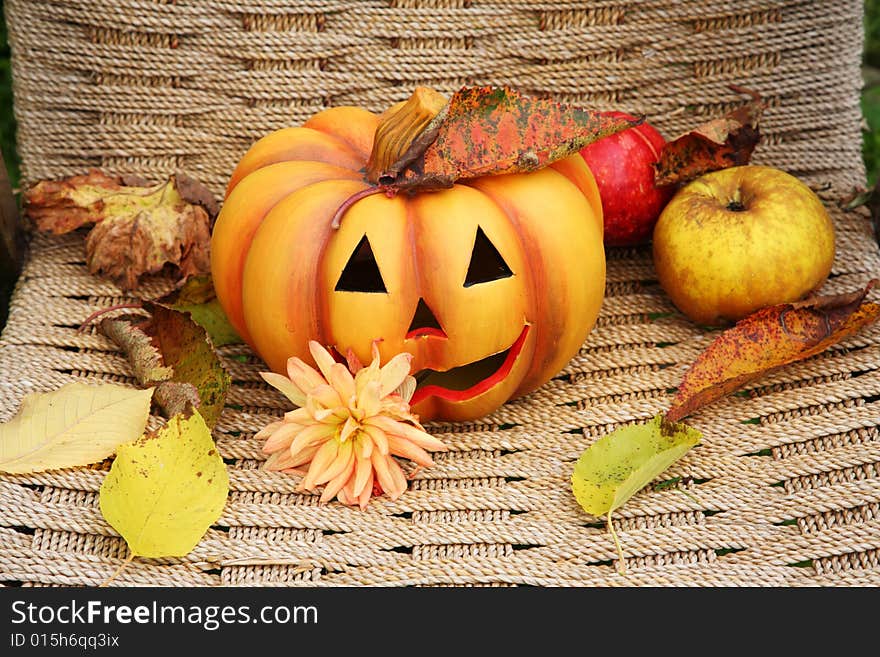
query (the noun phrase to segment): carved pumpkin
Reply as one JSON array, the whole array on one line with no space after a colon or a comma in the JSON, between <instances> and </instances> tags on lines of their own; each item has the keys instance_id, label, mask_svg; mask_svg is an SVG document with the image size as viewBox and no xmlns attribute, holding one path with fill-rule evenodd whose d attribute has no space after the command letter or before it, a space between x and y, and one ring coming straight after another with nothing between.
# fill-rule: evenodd
<instances>
[{"instance_id":1,"label":"carved pumpkin","mask_svg":"<svg viewBox=\"0 0 880 657\"><path fill-rule=\"evenodd\" d=\"M339 107L320 112L300 127L282 129L259 140L240 161L231 178L212 238L212 269L217 295L235 328L273 370L284 373L288 357L296 355L309 363L308 341L312 338L344 355L350 347L363 362L370 362L372 341L377 340L383 363L401 351L413 354L412 371L420 383L411 404L421 418L474 419L495 409L509 399L534 390L560 371L581 346L595 322L603 298L605 277L601 203L594 178L578 154L535 172L478 178L442 191L362 198L348 208L339 229L331 228L331 218L347 199L368 187L363 177L380 117L357 107Z\"/></svg>"}]
</instances>

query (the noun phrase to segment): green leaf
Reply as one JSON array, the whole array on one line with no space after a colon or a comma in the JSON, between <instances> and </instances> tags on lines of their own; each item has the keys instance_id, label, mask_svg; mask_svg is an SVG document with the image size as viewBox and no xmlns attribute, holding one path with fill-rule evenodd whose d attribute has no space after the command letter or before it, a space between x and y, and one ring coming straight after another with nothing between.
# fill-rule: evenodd
<instances>
[{"instance_id":1,"label":"green leaf","mask_svg":"<svg viewBox=\"0 0 880 657\"><path fill-rule=\"evenodd\" d=\"M100 489L99 503L103 517L125 538L133 555L152 558L184 556L194 548L210 526L222 513L230 489L226 467L214 444L210 431L198 411L193 410L192 416L175 415L157 432L144 435L132 443L121 445L111 468Z\"/></svg>"},{"instance_id":2,"label":"green leaf","mask_svg":"<svg viewBox=\"0 0 880 657\"><path fill-rule=\"evenodd\" d=\"M53 469L86 465L101 461L114 453L118 445L132 440L143 433L148 417L153 389L142 390L111 384L89 385L82 383L70 383L50 393L32 393L24 398L18 414L8 422L0 425L0 472L15 473L29 473Z\"/></svg>"},{"instance_id":3,"label":"green leaf","mask_svg":"<svg viewBox=\"0 0 880 657\"><path fill-rule=\"evenodd\" d=\"M206 275L190 277L181 288L160 299L156 303L182 312L189 313L193 320L205 329L215 347L241 343L243 341L229 322L227 317L216 297L211 277Z\"/></svg>"},{"instance_id":4,"label":"green leaf","mask_svg":"<svg viewBox=\"0 0 880 657\"><path fill-rule=\"evenodd\" d=\"M622 564L623 555L611 522L611 513L618 508L701 441L701 433L682 423L665 422L662 415L658 415L648 422L624 426L601 438L584 451L575 465L571 479L572 490L577 501L586 512L598 516L605 515L608 521L609 530L614 537Z\"/></svg>"}]
</instances>

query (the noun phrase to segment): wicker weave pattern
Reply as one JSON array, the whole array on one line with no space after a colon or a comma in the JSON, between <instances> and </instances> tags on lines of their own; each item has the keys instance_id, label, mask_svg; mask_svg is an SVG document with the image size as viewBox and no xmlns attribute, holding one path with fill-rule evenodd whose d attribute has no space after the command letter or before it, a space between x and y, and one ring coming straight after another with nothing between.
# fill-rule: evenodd
<instances>
[{"instance_id":1,"label":"wicker weave pattern","mask_svg":"<svg viewBox=\"0 0 880 657\"><path fill-rule=\"evenodd\" d=\"M880 327L873 327L819 356L766 377L740 395L716 403L693 418L705 441L667 474L678 483L640 493L620 511L620 534L630 573L623 579L613 569L614 547L601 524L579 510L567 487L572 463L587 445L620 424L663 410L685 367L712 338L679 315L656 284L648 249L609 250L607 295L598 326L562 374L536 392L471 425L430 425L451 447L397 502L376 499L365 513L294 492L296 478L258 470L263 457L253 433L287 407L257 376L263 365L243 346L222 350L235 383L214 436L229 465L233 492L221 519L187 558L134 562L116 580L120 585L357 585L522 584L555 585L879 585L880 564ZM373 2L303 0L156 2L145 0L7 1L24 172L28 179L65 175L92 166L158 176L182 167L221 192L231 167L256 137L334 104L358 104L379 111L420 83L451 91L464 83L511 83L530 93L645 114L669 137L740 101L725 85L732 81L759 91L769 103L756 161L787 169L811 183L830 204L838 232L838 256L826 292L853 290L880 271L880 258L864 213L837 211L835 201L864 178L859 151L860 1L558 2L440 0ZM112 344L94 331L78 334L74 330L90 312L124 300L116 287L85 273L81 235L35 238L0 344L0 420L13 415L23 394L77 380L131 381L129 368ZM92 585L104 580L125 556L126 546L99 514L96 495L105 473L99 468L0 477L0 583ZM169 288L169 281L156 277L139 293L150 298Z\"/></svg>"}]
</instances>

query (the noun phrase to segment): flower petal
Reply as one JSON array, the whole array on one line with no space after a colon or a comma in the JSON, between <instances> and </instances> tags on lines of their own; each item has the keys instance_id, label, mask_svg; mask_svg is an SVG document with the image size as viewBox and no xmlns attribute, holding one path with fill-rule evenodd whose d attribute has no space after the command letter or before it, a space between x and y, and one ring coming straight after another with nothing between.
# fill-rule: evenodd
<instances>
[{"instance_id":1,"label":"flower petal","mask_svg":"<svg viewBox=\"0 0 880 657\"><path fill-rule=\"evenodd\" d=\"M371 467L367 482L358 497L359 506L362 510L365 509L369 501L373 491L373 487L374 475L372 467Z\"/></svg>"},{"instance_id":2,"label":"flower petal","mask_svg":"<svg viewBox=\"0 0 880 657\"><path fill-rule=\"evenodd\" d=\"M263 464L263 469L269 471L279 471L288 468L293 467L293 462L287 450L273 453Z\"/></svg>"},{"instance_id":3,"label":"flower petal","mask_svg":"<svg viewBox=\"0 0 880 657\"><path fill-rule=\"evenodd\" d=\"M335 440L329 440L322 445L316 453L311 463L307 474L302 483L302 488L309 490L313 490L317 484L315 483L318 478L320 478L335 460L339 450L339 443Z\"/></svg>"},{"instance_id":4,"label":"flower petal","mask_svg":"<svg viewBox=\"0 0 880 657\"><path fill-rule=\"evenodd\" d=\"M309 340L309 350L320 371L328 382L331 381L331 369L336 362L332 355L319 343L313 340Z\"/></svg>"},{"instance_id":5,"label":"flower petal","mask_svg":"<svg viewBox=\"0 0 880 657\"><path fill-rule=\"evenodd\" d=\"M394 489L394 480L389 467L389 461L393 461L392 457L383 455L375 450L371 456L371 460L375 473L376 478L384 490Z\"/></svg>"},{"instance_id":6,"label":"flower petal","mask_svg":"<svg viewBox=\"0 0 880 657\"><path fill-rule=\"evenodd\" d=\"M298 408L291 411L285 412L284 419L286 422L299 424L303 426L312 422L312 416L307 408Z\"/></svg>"},{"instance_id":7,"label":"flower petal","mask_svg":"<svg viewBox=\"0 0 880 657\"><path fill-rule=\"evenodd\" d=\"M345 468L326 484L319 501L325 503L336 497L345 485L349 483L354 473L355 464L353 459L350 459Z\"/></svg>"},{"instance_id":8,"label":"flower petal","mask_svg":"<svg viewBox=\"0 0 880 657\"><path fill-rule=\"evenodd\" d=\"M308 395L314 386L326 383L325 379L313 368L297 357L290 357L287 362L287 369L288 375L291 380L304 394Z\"/></svg>"},{"instance_id":9,"label":"flower petal","mask_svg":"<svg viewBox=\"0 0 880 657\"><path fill-rule=\"evenodd\" d=\"M263 446L263 452L269 454L284 449L288 448L298 432L302 430L302 427L293 423L284 423L276 431L271 434Z\"/></svg>"},{"instance_id":10,"label":"flower petal","mask_svg":"<svg viewBox=\"0 0 880 657\"><path fill-rule=\"evenodd\" d=\"M295 405L301 407L305 405L306 395L292 380L288 378L273 372L259 372L260 376L270 385L278 390L283 394Z\"/></svg>"},{"instance_id":11,"label":"flower petal","mask_svg":"<svg viewBox=\"0 0 880 657\"><path fill-rule=\"evenodd\" d=\"M338 389L328 384L323 384L313 388L309 394L308 399L313 400L317 406L313 404L312 408L334 408L346 405L345 398L340 395Z\"/></svg>"},{"instance_id":12,"label":"flower petal","mask_svg":"<svg viewBox=\"0 0 880 657\"><path fill-rule=\"evenodd\" d=\"M421 448L409 441L393 435L388 434L390 453L392 454L406 458L420 465L427 467L433 466L434 463L429 454Z\"/></svg>"},{"instance_id":13,"label":"flower petal","mask_svg":"<svg viewBox=\"0 0 880 657\"><path fill-rule=\"evenodd\" d=\"M357 457L365 459L369 459L373 449L373 442L371 438L363 432L361 432L356 439L355 446Z\"/></svg>"},{"instance_id":14,"label":"flower petal","mask_svg":"<svg viewBox=\"0 0 880 657\"><path fill-rule=\"evenodd\" d=\"M338 393L344 404L348 404L356 396L356 391L354 378L347 368L340 363L334 363L331 368L328 380L333 387Z\"/></svg>"},{"instance_id":15,"label":"flower petal","mask_svg":"<svg viewBox=\"0 0 880 657\"><path fill-rule=\"evenodd\" d=\"M363 423L361 429L368 435L375 445L379 453L386 456L389 452L389 447L387 437L384 431L378 427L370 425L369 423Z\"/></svg>"},{"instance_id":16,"label":"flower petal","mask_svg":"<svg viewBox=\"0 0 880 657\"><path fill-rule=\"evenodd\" d=\"M353 417L349 417L343 425L339 435L340 442L348 442L348 440L359 428L359 424Z\"/></svg>"},{"instance_id":17,"label":"flower petal","mask_svg":"<svg viewBox=\"0 0 880 657\"><path fill-rule=\"evenodd\" d=\"M340 444L335 458L323 472L313 480L314 485L320 485L332 480L337 477L351 465L354 461L353 447L351 441Z\"/></svg>"},{"instance_id":18,"label":"flower petal","mask_svg":"<svg viewBox=\"0 0 880 657\"><path fill-rule=\"evenodd\" d=\"M400 386L409 374L412 360L412 355L405 352L396 355L384 366L381 368L380 375L381 387L380 396L383 397L391 393Z\"/></svg>"},{"instance_id":19,"label":"flower petal","mask_svg":"<svg viewBox=\"0 0 880 657\"><path fill-rule=\"evenodd\" d=\"M379 381L369 381L358 393L356 403L357 407L362 410L367 417L380 413L382 407L380 394L381 384Z\"/></svg>"},{"instance_id":20,"label":"flower petal","mask_svg":"<svg viewBox=\"0 0 880 657\"><path fill-rule=\"evenodd\" d=\"M390 456L384 456L374 451L371 459L375 472L377 478L382 488L388 495L390 499L395 500L406 490L407 486L406 478L394 458Z\"/></svg>"},{"instance_id":21,"label":"flower petal","mask_svg":"<svg viewBox=\"0 0 880 657\"><path fill-rule=\"evenodd\" d=\"M442 441L423 430L406 423L397 421L391 418L382 415L378 415L367 419L364 424L375 426L383 429L386 434L393 434L406 439L425 449L435 451L444 451L448 448Z\"/></svg>"},{"instance_id":22,"label":"flower petal","mask_svg":"<svg viewBox=\"0 0 880 657\"><path fill-rule=\"evenodd\" d=\"M269 424L265 426L257 432L254 436L255 439L264 439L270 436L285 423L281 421L277 421Z\"/></svg>"},{"instance_id":23,"label":"flower petal","mask_svg":"<svg viewBox=\"0 0 880 657\"><path fill-rule=\"evenodd\" d=\"M316 423L300 429L298 433L289 446L291 457L297 458L301 451L309 447L323 442L332 439L335 433L335 428L331 425Z\"/></svg>"},{"instance_id":24,"label":"flower petal","mask_svg":"<svg viewBox=\"0 0 880 657\"><path fill-rule=\"evenodd\" d=\"M296 455L290 454L293 461L291 468L295 468L310 463L313 459L316 453L321 446L321 443L316 443L303 449ZM308 472L302 472L303 476Z\"/></svg>"},{"instance_id":25,"label":"flower petal","mask_svg":"<svg viewBox=\"0 0 880 657\"><path fill-rule=\"evenodd\" d=\"M349 347L346 353L346 361L349 371L354 375L363 368L363 364L357 356L353 349Z\"/></svg>"},{"instance_id":26,"label":"flower petal","mask_svg":"<svg viewBox=\"0 0 880 657\"><path fill-rule=\"evenodd\" d=\"M353 506L354 502L347 496L345 487L342 488L337 495L337 500L341 503L348 506Z\"/></svg>"},{"instance_id":27,"label":"flower petal","mask_svg":"<svg viewBox=\"0 0 880 657\"><path fill-rule=\"evenodd\" d=\"M391 500L395 500L406 491L408 486L406 478L398 463L392 457L386 457L390 460L389 469L393 479L393 488L391 489L385 488L385 491Z\"/></svg>"},{"instance_id":28,"label":"flower petal","mask_svg":"<svg viewBox=\"0 0 880 657\"><path fill-rule=\"evenodd\" d=\"M352 491L352 497L359 497L373 470L373 465L370 458L363 458L359 454L355 460L355 470L354 483Z\"/></svg>"},{"instance_id":29,"label":"flower petal","mask_svg":"<svg viewBox=\"0 0 880 657\"><path fill-rule=\"evenodd\" d=\"M416 379L412 376L407 375L399 386L391 393L398 395L407 406L408 411L408 405L416 389L417 385Z\"/></svg>"}]
</instances>

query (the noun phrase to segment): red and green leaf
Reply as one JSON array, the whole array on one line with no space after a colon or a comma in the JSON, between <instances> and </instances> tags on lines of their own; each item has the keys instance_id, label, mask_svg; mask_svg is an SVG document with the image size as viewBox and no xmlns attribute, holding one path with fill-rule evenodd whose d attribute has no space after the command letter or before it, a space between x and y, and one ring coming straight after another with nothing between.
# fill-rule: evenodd
<instances>
[{"instance_id":1,"label":"red and green leaf","mask_svg":"<svg viewBox=\"0 0 880 657\"><path fill-rule=\"evenodd\" d=\"M577 152L587 144L640 123L591 110L575 107L546 99L530 98L508 87L466 87L458 90L418 137L413 140L412 146L399 161L385 171L378 181L388 188L412 190L450 187L457 180L508 173L534 171Z\"/></svg>"}]
</instances>

